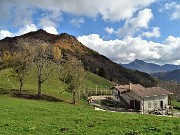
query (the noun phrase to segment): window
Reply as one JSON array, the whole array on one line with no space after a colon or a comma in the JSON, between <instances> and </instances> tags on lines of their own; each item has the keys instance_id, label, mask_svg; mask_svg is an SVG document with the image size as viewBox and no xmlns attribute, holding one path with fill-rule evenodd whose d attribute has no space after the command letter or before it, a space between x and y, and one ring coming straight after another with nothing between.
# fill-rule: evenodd
<instances>
[{"instance_id":1,"label":"window","mask_svg":"<svg viewBox=\"0 0 180 135\"><path fill-rule=\"evenodd\" d=\"M151 102L148 102L148 108L151 108Z\"/></svg>"}]
</instances>

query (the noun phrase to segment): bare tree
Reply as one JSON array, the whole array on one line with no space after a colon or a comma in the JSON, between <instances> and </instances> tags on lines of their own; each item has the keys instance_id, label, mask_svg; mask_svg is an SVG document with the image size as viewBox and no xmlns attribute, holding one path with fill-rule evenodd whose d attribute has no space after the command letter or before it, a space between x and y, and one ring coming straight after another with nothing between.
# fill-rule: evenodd
<instances>
[{"instance_id":1,"label":"bare tree","mask_svg":"<svg viewBox=\"0 0 180 135\"><path fill-rule=\"evenodd\" d=\"M53 46L53 45L40 40L34 40L32 41L34 46L31 49L33 59L33 63L37 71L38 87L38 96L42 95L41 94L42 85L49 77L55 69L56 67L56 63L52 60L55 59L56 59L57 62L60 58L61 60L61 51L56 48L58 46ZM52 54L53 49L54 50L56 50L56 53L54 54ZM57 49L54 49L55 48Z\"/></svg>"},{"instance_id":2,"label":"bare tree","mask_svg":"<svg viewBox=\"0 0 180 135\"><path fill-rule=\"evenodd\" d=\"M30 68L30 67L37 71L38 87L38 96L42 95L41 94L41 89L42 85L49 77L57 66L57 63L62 59L61 55L61 51L58 47L51 44L45 42L41 40L33 39L25 38L27 39L18 39L15 45L16 47L16 52L11 52L13 53L7 52L5 52L3 57L3 61L6 66L6 67L10 67L13 69L14 75L16 75L18 77L20 84L20 92L21 92L23 84L23 82L27 74L27 72Z\"/></svg>"},{"instance_id":3,"label":"bare tree","mask_svg":"<svg viewBox=\"0 0 180 135\"><path fill-rule=\"evenodd\" d=\"M13 52L11 53L7 51L6 52L5 51L2 59L3 61L3 65L4 63L5 67L12 68L12 76L18 79L20 84L20 88L19 89L21 94L23 85L25 79L27 76L28 72L30 68L31 63L29 58L30 58L28 54L25 50L23 50L19 52Z\"/></svg>"},{"instance_id":4,"label":"bare tree","mask_svg":"<svg viewBox=\"0 0 180 135\"><path fill-rule=\"evenodd\" d=\"M66 83L68 87L67 91L72 93L72 101L73 99L72 103L75 104L76 102L75 98L76 94L76 90L77 90L82 86L84 79L85 75L85 71L83 66L80 60L78 60L75 58L71 58L65 63L63 63L60 69L61 73L60 74L60 80Z\"/></svg>"}]
</instances>

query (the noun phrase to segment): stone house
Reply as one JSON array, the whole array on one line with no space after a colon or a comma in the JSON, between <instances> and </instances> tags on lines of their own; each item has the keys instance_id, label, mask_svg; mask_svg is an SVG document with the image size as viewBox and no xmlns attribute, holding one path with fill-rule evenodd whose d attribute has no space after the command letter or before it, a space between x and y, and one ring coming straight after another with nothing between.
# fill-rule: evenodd
<instances>
[{"instance_id":1,"label":"stone house","mask_svg":"<svg viewBox=\"0 0 180 135\"><path fill-rule=\"evenodd\" d=\"M119 101L123 102L126 107L134 110L139 111L145 114L150 112L153 111L160 110L166 110L169 104L169 95L174 94L160 87L154 87L146 88L142 86L139 84L131 84L131 83L128 85L117 85L113 88L112 89L113 99Z\"/></svg>"}]
</instances>

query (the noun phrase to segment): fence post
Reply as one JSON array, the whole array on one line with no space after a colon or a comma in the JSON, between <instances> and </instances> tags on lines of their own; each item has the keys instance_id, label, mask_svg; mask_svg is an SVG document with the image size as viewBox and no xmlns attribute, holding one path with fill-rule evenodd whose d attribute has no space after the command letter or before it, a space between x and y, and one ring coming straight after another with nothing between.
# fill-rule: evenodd
<instances>
[{"instance_id":1,"label":"fence post","mask_svg":"<svg viewBox=\"0 0 180 135\"><path fill-rule=\"evenodd\" d=\"M79 91L79 100L81 96L80 90Z\"/></svg>"},{"instance_id":2,"label":"fence post","mask_svg":"<svg viewBox=\"0 0 180 135\"><path fill-rule=\"evenodd\" d=\"M89 86L89 93L91 97L91 86Z\"/></svg>"},{"instance_id":3,"label":"fence post","mask_svg":"<svg viewBox=\"0 0 180 135\"><path fill-rule=\"evenodd\" d=\"M86 94L85 91L85 84L84 87L84 92L83 90L84 96Z\"/></svg>"},{"instance_id":4,"label":"fence post","mask_svg":"<svg viewBox=\"0 0 180 135\"><path fill-rule=\"evenodd\" d=\"M110 89L111 90L109 85L108 93L111 95Z\"/></svg>"},{"instance_id":5,"label":"fence post","mask_svg":"<svg viewBox=\"0 0 180 135\"><path fill-rule=\"evenodd\" d=\"M96 97L97 95L97 84L96 86Z\"/></svg>"},{"instance_id":6,"label":"fence post","mask_svg":"<svg viewBox=\"0 0 180 135\"><path fill-rule=\"evenodd\" d=\"M88 94L86 95L90 96L89 93L89 86L88 88Z\"/></svg>"},{"instance_id":7,"label":"fence post","mask_svg":"<svg viewBox=\"0 0 180 135\"><path fill-rule=\"evenodd\" d=\"M102 94L102 84L101 86L101 96Z\"/></svg>"}]
</instances>

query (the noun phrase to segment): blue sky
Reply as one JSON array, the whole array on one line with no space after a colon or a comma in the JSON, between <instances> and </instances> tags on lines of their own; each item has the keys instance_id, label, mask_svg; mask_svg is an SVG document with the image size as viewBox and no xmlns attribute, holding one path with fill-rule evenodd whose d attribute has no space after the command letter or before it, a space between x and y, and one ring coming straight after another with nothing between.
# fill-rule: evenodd
<instances>
[{"instance_id":1,"label":"blue sky","mask_svg":"<svg viewBox=\"0 0 180 135\"><path fill-rule=\"evenodd\" d=\"M180 0L0 0L0 39L21 35L31 31L35 31L39 29L43 29L52 34L59 34L63 32L76 36L80 42L106 56L117 63L127 63L132 61L138 59L159 64L180 64L180 21Z\"/></svg>"}]
</instances>

